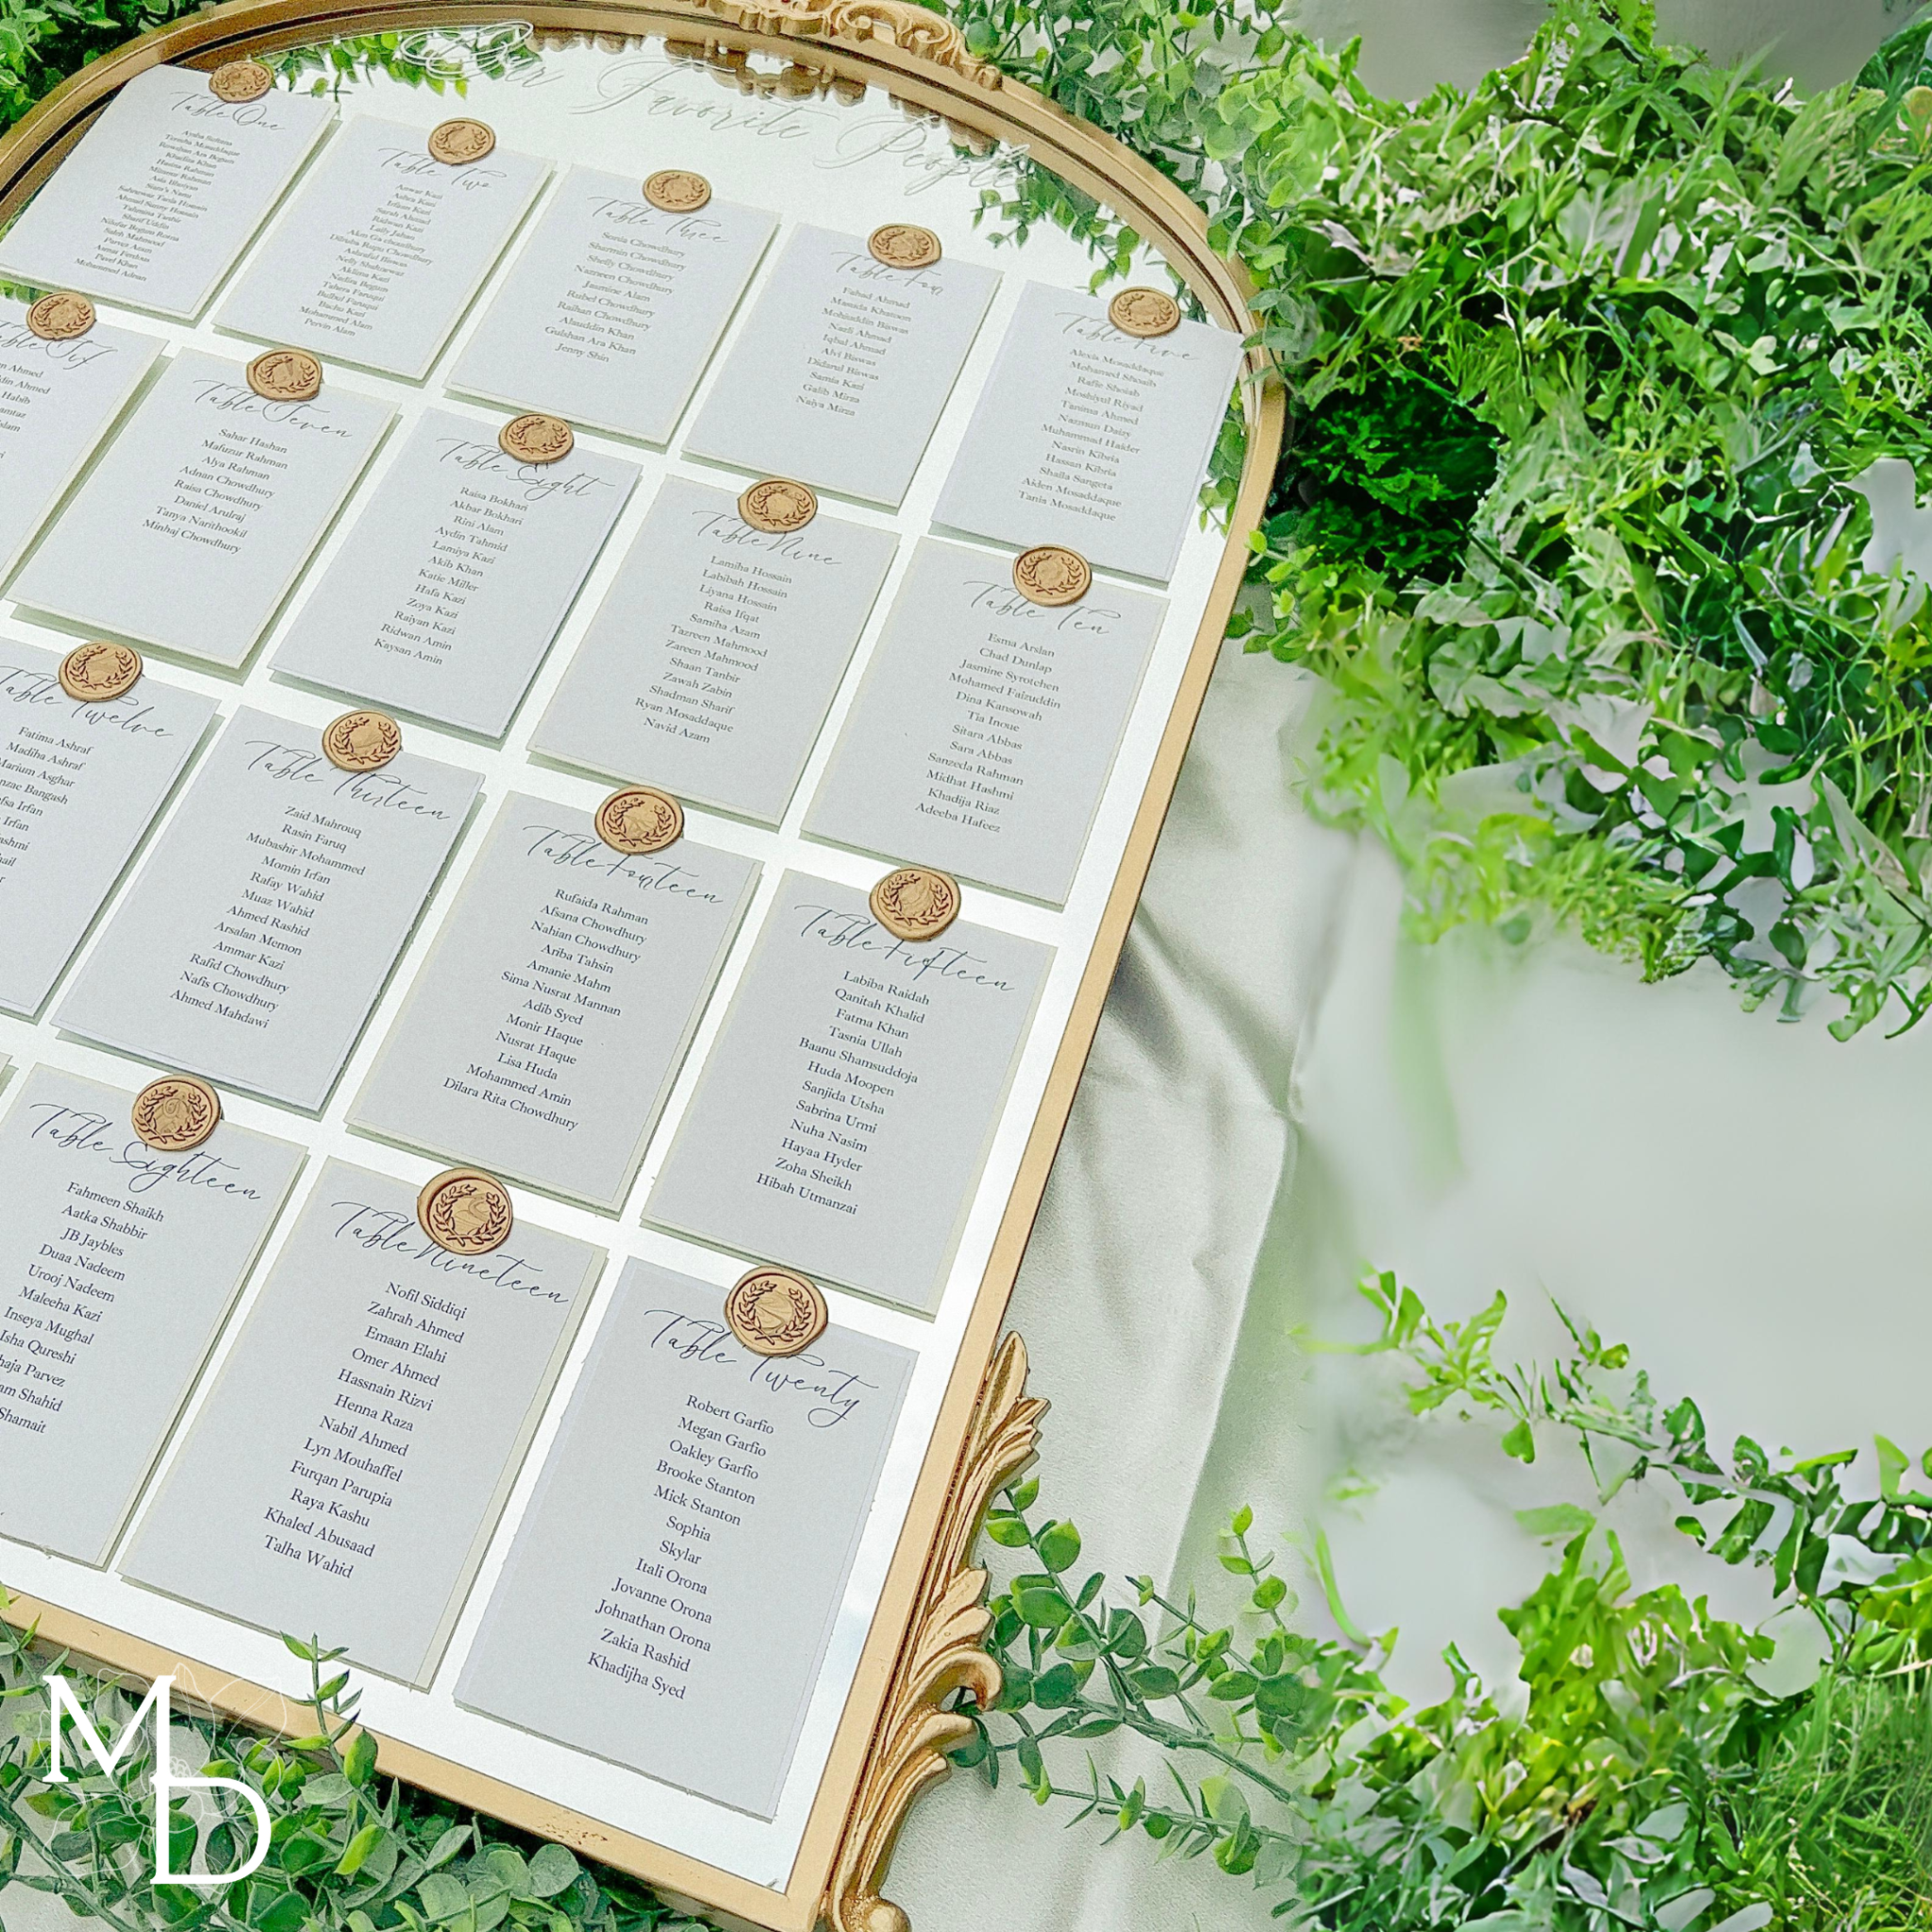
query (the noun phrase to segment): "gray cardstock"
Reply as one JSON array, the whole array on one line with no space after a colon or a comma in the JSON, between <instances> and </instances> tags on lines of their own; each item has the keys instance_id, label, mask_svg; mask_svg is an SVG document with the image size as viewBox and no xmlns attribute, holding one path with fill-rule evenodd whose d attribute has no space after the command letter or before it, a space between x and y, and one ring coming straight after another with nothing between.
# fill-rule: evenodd
<instances>
[{"instance_id":1,"label":"gray cardstock","mask_svg":"<svg viewBox=\"0 0 1932 1932\"><path fill-rule=\"evenodd\" d=\"M658 444L666 443L777 225L773 213L714 199L691 214L667 214L641 197L636 178L575 167L569 171L458 358L450 388L520 408L541 408L582 425Z\"/></svg>"},{"instance_id":2,"label":"gray cardstock","mask_svg":"<svg viewBox=\"0 0 1932 1932\"><path fill-rule=\"evenodd\" d=\"M69 622L232 669L246 659L358 477L394 413L387 404L327 380L319 398L306 403L268 402L247 387L243 365L186 349L169 365L28 560L11 592L19 602Z\"/></svg>"},{"instance_id":3,"label":"gray cardstock","mask_svg":"<svg viewBox=\"0 0 1932 1932\"><path fill-rule=\"evenodd\" d=\"M391 375L421 380L430 368L542 186L551 169L547 160L497 148L476 162L452 166L428 154L425 128L363 116L349 122L304 183L215 317L217 326L275 343L290 343Z\"/></svg>"},{"instance_id":4,"label":"gray cardstock","mask_svg":"<svg viewBox=\"0 0 1932 1932\"><path fill-rule=\"evenodd\" d=\"M43 1066L28 1073L0 1126L0 1535L92 1564L103 1563L305 1158L300 1147L224 1122L198 1149L164 1154L143 1145L129 1125L134 1094Z\"/></svg>"},{"instance_id":5,"label":"gray cardstock","mask_svg":"<svg viewBox=\"0 0 1932 1932\"><path fill-rule=\"evenodd\" d=\"M0 1008L32 1016L42 1005L206 732L217 708L213 700L146 675L125 695L105 703L75 703L58 685L58 656L0 635Z\"/></svg>"},{"instance_id":6,"label":"gray cardstock","mask_svg":"<svg viewBox=\"0 0 1932 1932\"><path fill-rule=\"evenodd\" d=\"M820 513L804 530L775 536L744 524L729 492L672 475L665 481L532 740L533 751L630 782L651 782L685 798L776 824L786 808L896 549L895 534Z\"/></svg>"},{"instance_id":7,"label":"gray cardstock","mask_svg":"<svg viewBox=\"0 0 1932 1932\"><path fill-rule=\"evenodd\" d=\"M478 1257L452 1256L425 1239L416 1221L412 1187L334 1159L325 1165L160 1490L139 1522L123 1571L130 1579L275 1633L325 1631L356 1665L420 1686L429 1680L603 1262L602 1251L519 1220L506 1244Z\"/></svg>"},{"instance_id":8,"label":"gray cardstock","mask_svg":"<svg viewBox=\"0 0 1932 1932\"><path fill-rule=\"evenodd\" d=\"M802 874L787 873L646 1208L649 1220L757 1258L791 1266L923 1312L936 1305L1052 955L1042 944L958 921L937 940L918 945L896 940L872 918L864 892Z\"/></svg>"},{"instance_id":9,"label":"gray cardstock","mask_svg":"<svg viewBox=\"0 0 1932 1932\"><path fill-rule=\"evenodd\" d=\"M896 508L908 488L1000 279L997 271L950 258L916 272L890 268L872 258L865 239L805 225L792 234L724 361L686 443L689 452L768 475L788 476L857 498Z\"/></svg>"},{"instance_id":10,"label":"gray cardstock","mask_svg":"<svg viewBox=\"0 0 1932 1932\"><path fill-rule=\"evenodd\" d=\"M248 708L230 720L55 1014L58 1026L100 1042L313 1111L323 1107L464 825L481 783L477 775L405 751L375 772L347 774L325 761L315 729Z\"/></svg>"},{"instance_id":11,"label":"gray cardstock","mask_svg":"<svg viewBox=\"0 0 1932 1932\"><path fill-rule=\"evenodd\" d=\"M918 545L807 821L808 832L896 858L923 862L1057 905L1064 903L1166 608L1162 599L1100 580L1075 604L1053 608L1031 603L1012 587L1009 558L926 538Z\"/></svg>"},{"instance_id":12,"label":"gray cardstock","mask_svg":"<svg viewBox=\"0 0 1932 1932\"><path fill-rule=\"evenodd\" d=\"M718 1289L634 1258L625 1269L458 1686L458 1703L761 1818L773 1816L824 1658L914 1358L899 1346L834 1326L800 1356L774 1360L748 1353L718 1318Z\"/></svg>"},{"instance_id":13,"label":"gray cardstock","mask_svg":"<svg viewBox=\"0 0 1932 1932\"><path fill-rule=\"evenodd\" d=\"M161 66L129 78L0 243L0 276L42 289L71 289L184 321L197 316L335 117L333 99L277 89L253 103L226 104L212 94L206 73Z\"/></svg>"},{"instance_id":14,"label":"gray cardstock","mask_svg":"<svg viewBox=\"0 0 1932 1932\"><path fill-rule=\"evenodd\" d=\"M684 840L655 855L621 855L598 839L591 814L515 794L504 806L350 1117L355 1125L608 1210L620 1207L758 878L755 861Z\"/></svg>"},{"instance_id":15,"label":"gray cardstock","mask_svg":"<svg viewBox=\"0 0 1932 1932\"><path fill-rule=\"evenodd\" d=\"M499 448L494 425L434 408L420 419L289 628L273 659L279 672L491 738L501 738L636 483L638 467L578 448L558 463L522 464Z\"/></svg>"}]
</instances>

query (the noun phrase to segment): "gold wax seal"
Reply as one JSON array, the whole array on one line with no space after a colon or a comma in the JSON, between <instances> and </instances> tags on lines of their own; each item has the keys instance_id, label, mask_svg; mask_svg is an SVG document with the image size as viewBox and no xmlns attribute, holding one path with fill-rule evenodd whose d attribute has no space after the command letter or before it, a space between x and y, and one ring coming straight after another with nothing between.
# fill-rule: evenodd
<instances>
[{"instance_id":1,"label":"gold wax seal","mask_svg":"<svg viewBox=\"0 0 1932 1932\"><path fill-rule=\"evenodd\" d=\"M1153 338L1166 335L1177 327L1183 316L1179 305L1169 293L1150 288L1133 287L1117 292L1109 302L1108 313L1110 323L1124 333L1139 338Z\"/></svg>"},{"instance_id":2,"label":"gold wax seal","mask_svg":"<svg viewBox=\"0 0 1932 1932\"><path fill-rule=\"evenodd\" d=\"M511 1233L513 1215L510 1196L501 1181L478 1170L453 1169L436 1176L420 1192L417 1205L418 1222L431 1241L451 1254L472 1256L489 1253L502 1245Z\"/></svg>"},{"instance_id":3,"label":"gold wax seal","mask_svg":"<svg viewBox=\"0 0 1932 1932\"><path fill-rule=\"evenodd\" d=\"M342 771L360 774L375 770L390 762L402 750L401 729L393 719L378 711L365 709L345 713L332 722L322 734L322 747L328 761Z\"/></svg>"},{"instance_id":4,"label":"gold wax seal","mask_svg":"<svg viewBox=\"0 0 1932 1932\"><path fill-rule=\"evenodd\" d=\"M322 365L314 356L297 349L275 349L258 356L247 365L246 379L253 391L266 400L291 402L308 401L319 394L323 379Z\"/></svg>"},{"instance_id":5,"label":"gold wax seal","mask_svg":"<svg viewBox=\"0 0 1932 1932\"><path fill-rule=\"evenodd\" d=\"M161 1152L186 1152L203 1143L212 1135L221 1119L221 1104L215 1090L206 1082L191 1075L174 1074L153 1081L137 1095L131 1113L131 1124L138 1137L148 1146Z\"/></svg>"},{"instance_id":6,"label":"gold wax seal","mask_svg":"<svg viewBox=\"0 0 1932 1932\"><path fill-rule=\"evenodd\" d=\"M496 141L493 130L484 123L473 119L459 118L443 122L432 130L427 140L427 151L436 159L449 165L466 165L482 159L493 150Z\"/></svg>"},{"instance_id":7,"label":"gold wax seal","mask_svg":"<svg viewBox=\"0 0 1932 1932\"><path fill-rule=\"evenodd\" d=\"M741 520L750 526L768 533L786 534L807 526L818 512L816 493L804 484L788 479L772 478L752 485L738 498L738 510Z\"/></svg>"},{"instance_id":8,"label":"gold wax seal","mask_svg":"<svg viewBox=\"0 0 1932 1932\"><path fill-rule=\"evenodd\" d=\"M675 213L692 212L708 204L712 192L708 179L693 171L679 169L668 169L656 172L643 182L643 192L647 201L661 211Z\"/></svg>"},{"instance_id":9,"label":"gold wax seal","mask_svg":"<svg viewBox=\"0 0 1932 1932\"><path fill-rule=\"evenodd\" d=\"M85 296L70 291L55 291L41 297L27 310L26 325L31 333L42 340L56 342L75 340L87 334L94 325L95 312L93 306Z\"/></svg>"},{"instance_id":10,"label":"gold wax seal","mask_svg":"<svg viewBox=\"0 0 1932 1932\"><path fill-rule=\"evenodd\" d=\"M574 446L574 433L569 425L561 419L540 413L527 413L508 422L499 433L499 448L523 463L542 465L560 460L569 455Z\"/></svg>"},{"instance_id":11,"label":"gold wax seal","mask_svg":"<svg viewBox=\"0 0 1932 1932\"><path fill-rule=\"evenodd\" d=\"M57 674L63 691L78 702L106 702L120 697L132 688L143 673L142 658L131 646L97 641L78 646L64 658Z\"/></svg>"},{"instance_id":12,"label":"gold wax seal","mask_svg":"<svg viewBox=\"0 0 1932 1932\"><path fill-rule=\"evenodd\" d=\"M824 1329L829 1314L823 1295L813 1283L787 1270L762 1266L744 1274L727 1293L724 1304L725 1320L738 1340L758 1355L771 1357L791 1357L809 1345Z\"/></svg>"},{"instance_id":13,"label":"gold wax seal","mask_svg":"<svg viewBox=\"0 0 1932 1932\"><path fill-rule=\"evenodd\" d=\"M650 854L668 847L683 834L683 811L675 799L651 787L631 787L613 792L601 804L594 820L597 836L613 850L629 855Z\"/></svg>"},{"instance_id":14,"label":"gold wax seal","mask_svg":"<svg viewBox=\"0 0 1932 1932\"><path fill-rule=\"evenodd\" d=\"M1060 607L1079 601L1091 587L1091 572L1085 559L1067 546L1044 545L1026 550L1015 559L1012 575L1015 588L1031 602L1045 607Z\"/></svg>"},{"instance_id":15,"label":"gold wax seal","mask_svg":"<svg viewBox=\"0 0 1932 1932\"><path fill-rule=\"evenodd\" d=\"M874 228L868 240L869 253L882 264L897 269L913 270L928 266L941 258L941 240L932 230L913 225L892 224Z\"/></svg>"},{"instance_id":16,"label":"gold wax seal","mask_svg":"<svg viewBox=\"0 0 1932 1932\"><path fill-rule=\"evenodd\" d=\"M258 99L270 91L274 83L274 76L270 69L255 60L243 58L225 63L216 68L209 75L209 91L223 101L231 104L245 104Z\"/></svg>"},{"instance_id":17,"label":"gold wax seal","mask_svg":"<svg viewBox=\"0 0 1932 1932\"><path fill-rule=\"evenodd\" d=\"M935 868L913 866L895 870L878 882L869 895L870 909L879 924L897 938L910 941L927 941L945 930L957 916L962 904L959 886L950 875Z\"/></svg>"}]
</instances>

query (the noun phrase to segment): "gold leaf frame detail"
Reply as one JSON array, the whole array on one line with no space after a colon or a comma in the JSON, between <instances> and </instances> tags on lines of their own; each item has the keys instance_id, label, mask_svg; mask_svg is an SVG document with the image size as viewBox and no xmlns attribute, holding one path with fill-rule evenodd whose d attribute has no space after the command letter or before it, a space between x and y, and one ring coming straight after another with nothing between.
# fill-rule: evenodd
<instances>
[{"instance_id":1,"label":"gold leaf frame detail","mask_svg":"<svg viewBox=\"0 0 1932 1932\"><path fill-rule=\"evenodd\" d=\"M971 54L958 28L940 14L908 0L706 0L711 10L734 25L763 34L822 38L857 42L880 41L916 58L951 70L990 92L1003 86L1003 76L997 68Z\"/></svg>"}]
</instances>

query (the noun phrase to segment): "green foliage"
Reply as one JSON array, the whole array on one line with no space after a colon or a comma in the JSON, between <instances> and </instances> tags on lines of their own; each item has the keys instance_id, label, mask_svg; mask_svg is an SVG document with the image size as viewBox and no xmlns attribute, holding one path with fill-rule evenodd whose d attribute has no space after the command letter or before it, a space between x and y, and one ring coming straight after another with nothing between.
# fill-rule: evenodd
<instances>
[{"instance_id":1,"label":"green foliage","mask_svg":"<svg viewBox=\"0 0 1932 1932\"><path fill-rule=\"evenodd\" d=\"M19 120L34 103L75 70L134 35L194 10L200 0L0 0L0 130Z\"/></svg>"}]
</instances>

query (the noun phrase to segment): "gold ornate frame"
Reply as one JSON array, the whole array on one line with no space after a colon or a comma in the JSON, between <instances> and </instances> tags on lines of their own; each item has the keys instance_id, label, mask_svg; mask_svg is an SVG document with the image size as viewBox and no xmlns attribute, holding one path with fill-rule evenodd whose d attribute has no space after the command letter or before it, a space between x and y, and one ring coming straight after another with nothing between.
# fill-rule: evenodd
<instances>
[{"instance_id":1,"label":"gold ornate frame","mask_svg":"<svg viewBox=\"0 0 1932 1932\"><path fill-rule=\"evenodd\" d=\"M1283 438L1285 401L1257 351L1248 358L1248 441L1226 546L1010 1194L789 1882L781 1892L586 1817L397 1740L378 1739L380 1770L633 1874L685 1903L777 1932L910 1932L905 1913L880 1893L892 1846L912 1798L948 1769L945 1754L971 1727L943 1707L963 1687L987 1703L999 1693L999 1670L984 1651L986 1574L969 1561L977 1526L996 1491L1033 1459L1044 1402L1025 1394L1026 1355L1018 1335L1000 1336L1004 1314L1242 576L1247 533L1259 522ZM783 56L824 81L877 84L903 104L941 116L954 130L1008 142L1114 210L1158 249L1218 323L1252 331L1247 278L1210 247L1204 216L1170 180L1117 142L971 55L956 26L907 0L549 0L528 6L382 0L230 0L135 40L71 77L0 142L0 224L13 216L126 79L163 61L202 68L336 34L522 21L545 37L660 35L724 65L749 52ZM178 1699L265 1728L307 1731L308 1717L279 1695L54 1606L15 1597L6 1613L52 1646L142 1681L172 1673Z\"/></svg>"}]
</instances>

